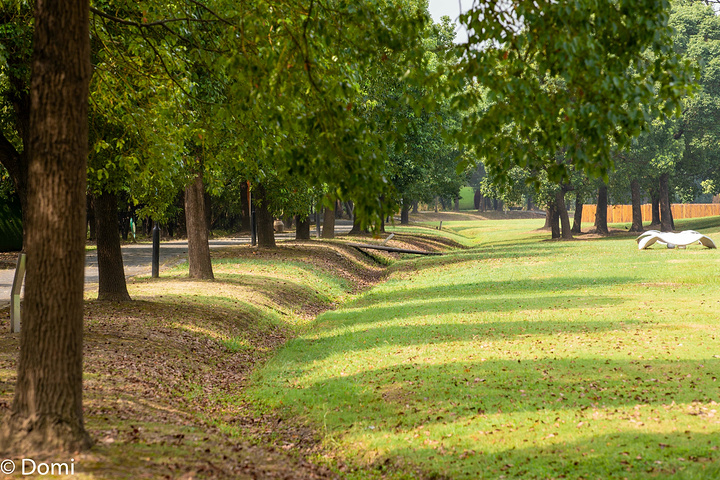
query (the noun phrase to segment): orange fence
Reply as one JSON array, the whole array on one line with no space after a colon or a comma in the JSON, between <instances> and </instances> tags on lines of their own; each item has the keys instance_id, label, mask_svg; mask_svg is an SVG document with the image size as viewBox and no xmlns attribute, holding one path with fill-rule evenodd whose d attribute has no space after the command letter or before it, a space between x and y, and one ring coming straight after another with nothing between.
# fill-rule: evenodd
<instances>
[{"instance_id":1,"label":"orange fence","mask_svg":"<svg viewBox=\"0 0 720 480\"><path fill-rule=\"evenodd\" d=\"M720 204L671 204L673 219L695 218L720 215ZM632 205L613 205L607 207L607 223L632 223ZM595 223L596 205L584 205L583 209L582 222L587 223ZM645 204L641 206L643 222L651 222L651 204Z\"/></svg>"}]
</instances>

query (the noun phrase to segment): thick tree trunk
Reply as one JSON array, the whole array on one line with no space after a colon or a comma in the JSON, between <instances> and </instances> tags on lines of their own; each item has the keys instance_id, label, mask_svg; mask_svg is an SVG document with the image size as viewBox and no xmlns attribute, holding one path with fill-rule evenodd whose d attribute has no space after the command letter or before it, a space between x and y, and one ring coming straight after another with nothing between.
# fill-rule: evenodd
<instances>
[{"instance_id":1,"label":"thick tree trunk","mask_svg":"<svg viewBox=\"0 0 720 480\"><path fill-rule=\"evenodd\" d=\"M607 185L603 184L598 188L598 196L596 212L595 226L597 233L604 234L609 234L609 231L607 223L607 206L608 202L607 189Z\"/></svg>"},{"instance_id":2,"label":"thick tree trunk","mask_svg":"<svg viewBox=\"0 0 720 480\"><path fill-rule=\"evenodd\" d=\"M274 234L274 219L268 208L268 201L266 189L261 183L254 190L254 195L253 202L255 205L255 210L257 225L257 234L258 246L265 248L275 248L276 244Z\"/></svg>"},{"instance_id":3,"label":"thick tree trunk","mask_svg":"<svg viewBox=\"0 0 720 480\"><path fill-rule=\"evenodd\" d=\"M460 210L460 205L459 201L460 199L459 197L455 197L454 200L454 211L459 212Z\"/></svg>"},{"instance_id":4,"label":"thick tree trunk","mask_svg":"<svg viewBox=\"0 0 720 480\"><path fill-rule=\"evenodd\" d=\"M419 213L419 203L418 201L414 201L413 204L412 213L416 214Z\"/></svg>"},{"instance_id":5,"label":"thick tree trunk","mask_svg":"<svg viewBox=\"0 0 720 480\"><path fill-rule=\"evenodd\" d=\"M643 232L643 227L642 216L640 187L638 179L632 179L630 183L631 190L632 214L632 224L629 232Z\"/></svg>"},{"instance_id":6,"label":"thick tree trunk","mask_svg":"<svg viewBox=\"0 0 720 480\"><path fill-rule=\"evenodd\" d=\"M562 228L562 238L567 240L573 238L568 214L564 198L565 194L562 189L555 193L555 201L556 207Z\"/></svg>"},{"instance_id":7,"label":"thick tree trunk","mask_svg":"<svg viewBox=\"0 0 720 480\"><path fill-rule=\"evenodd\" d=\"M26 221L27 271L17 379L12 409L0 428L0 450L14 456L40 450L62 450L70 452L87 448L91 443L83 424L82 395L83 311L86 210L86 161L88 153L88 86L90 77L89 8L87 0L74 0L65 2L36 2L34 14L34 41L30 92L31 98L29 143L25 145L29 159Z\"/></svg>"},{"instance_id":8,"label":"thick tree trunk","mask_svg":"<svg viewBox=\"0 0 720 480\"><path fill-rule=\"evenodd\" d=\"M188 248L189 277L199 279L214 279L209 246L209 239L205 209L205 199L202 173L198 173L192 183L185 188L185 213L187 230Z\"/></svg>"},{"instance_id":9,"label":"thick tree trunk","mask_svg":"<svg viewBox=\"0 0 720 480\"><path fill-rule=\"evenodd\" d=\"M581 230L582 226L582 217L584 204L582 198L579 194L576 194L575 203L575 209L573 221L573 225L571 230L573 234L574 233L579 234L583 232Z\"/></svg>"},{"instance_id":10,"label":"thick tree trunk","mask_svg":"<svg viewBox=\"0 0 720 480\"><path fill-rule=\"evenodd\" d=\"M401 225L408 225L409 223L409 216L410 206L407 202L403 202L403 205L401 211Z\"/></svg>"},{"instance_id":11,"label":"thick tree trunk","mask_svg":"<svg viewBox=\"0 0 720 480\"><path fill-rule=\"evenodd\" d=\"M117 203L117 198L114 193L104 192L95 197L95 216L97 228L97 252L99 279L98 292L98 300L120 302L131 300L127 288L125 276L119 235Z\"/></svg>"},{"instance_id":12,"label":"thick tree trunk","mask_svg":"<svg viewBox=\"0 0 720 480\"><path fill-rule=\"evenodd\" d=\"M296 229L296 233L295 240L310 240L310 220L309 216L304 218L304 219L299 216L295 216Z\"/></svg>"},{"instance_id":13,"label":"thick tree trunk","mask_svg":"<svg viewBox=\"0 0 720 480\"><path fill-rule=\"evenodd\" d=\"M480 190L475 190L474 193L474 208L480 212L480 208L482 199L482 194Z\"/></svg>"},{"instance_id":14,"label":"thick tree trunk","mask_svg":"<svg viewBox=\"0 0 720 480\"><path fill-rule=\"evenodd\" d=\"M672 232L674 229L673 221L671 211L669 188L669 174L667 173L660 174L659 183L660 220L661 231L666 232Z\"/></svg>"},{"instance_id":15,"label":"thick tree trunk","mask_svg":"<svg viewBox=\"0 0 720 480\"><path fill-rule=\"evenodd\" d=\"M327 239L334 239L335 217L335 208L325 208L323 214L322 238Z\"/></svg>"}]
</instances>

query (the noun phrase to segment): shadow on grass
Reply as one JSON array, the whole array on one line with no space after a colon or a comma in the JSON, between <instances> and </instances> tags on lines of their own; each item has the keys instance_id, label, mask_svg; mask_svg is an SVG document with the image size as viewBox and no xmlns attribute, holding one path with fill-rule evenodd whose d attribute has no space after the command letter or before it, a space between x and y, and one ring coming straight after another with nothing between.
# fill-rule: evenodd
<instances>
[{"instance_id":1,"label":"shadow on grass","mask_svg":"<svg viewBox=\"0 0 720 480\"><path fill-rule=\"evenodd\" d=\"M392 292L380 291L372 291L346 305L347 309L370 306L376 304L388 304L388 307L372 307L372 316L394 318L402 314L398 307L407 303L409 308L414 301L425 304L432 301L453 308L452 304L466 297L478 299L474 308L484 311L493 309L482 307L484 303L496 302L494 306L500 306L500 310L548 308L554 306L560 307L563 302L576 307L587 301L598 301L596 297L590 296L563 297L561 302L551 294L570 291L579 291L583 289L609 287L637 282L637 278L617 276L588 278L580 276L576 277L557 277L534 280L526 279L497 281L487 280L470 283L460 283L449 285L445 283L433 286L398 289ZM487 296L518 295L531 296L536 294L546 295L549 301L539 297L524 299L506 299L488 300ZM512 307L502 305L507 303L513 303ZM616 299L610 298L611 303L619 301ZM470 304L465 308L473 308ZM381 316L380 311L385 312Z\"/></svg>"},{"instance_id":2,"label":"shadow on grass","mask_svg":"<svg viewBox=\"0 0 720 480\"><path fill-rule=\"evenodd\" d=\"M394 450L391 455L414 459L421 478L447 479L456 478L490 479L517 478L530 480L556 478L587 479L612 479L643 480L650 478L697 480L720 478L720 467L716 435L696 433L689 435L678 432L660 433L625 432L614 434L596 435L585 439L569 442L560 442L551 446L530 446L490 454L466 448L463 459L456 455L441 454L441 449L428 447L418 448L407 447ZM379 458L374 462L378 469L383 469L383 462L393 465L393 458ZM404 465L395 465L395 469L403 469Z\"/></svg>"},{"instance_id":3,"label":"shadow on grass","mask_svg":"<svg viewBox=\"0 0 720 480\"><path fill-rule=\"evenodd\" d=\"M464 422L466 418L482 419L485 414L549 411L581 411L590 408L617 408L641 404L651 406L698 402L711 402L717 389L716 377L720 361L709 356L702 361L703 368L699 370L697 361L644 360L640 361L607 358L604 362L594 358L560 358L542 357L536 360L485 360L479 358L484 351L478 350L478 360L437 364L423 362L434 360L422 357L422 352L390 367L370 369L351 375L344 375L316 381L302 390L292 390L307 399L322 397L329 407L351 408L358 403L369 406L381 401L386 409L366 408L355 414L348 411L343 413L357 416L356 421L385 422L410 428L449 421ZM549 350L537 348L538 355L555 355ZM405 412L399 418L389 414L393 410ZM685 415L703 415L696 411ZM439 420L436 413L442 410Z\"/></svg>"},{"instance_id":4,"label":"shadow on grass","mask_svg":"<svg viewBox=\"0 0 720 480\"><path fill-rule=\"evenodd\" d=\"M401 456L425 470L453 478L467 475L473 478L497 478L503 472L517 478L562 478L562 474L573 471L572 478L580 478L591 473L602 478L621 478L613 475L634 471L637 479L648 473L678 473L682 467L654 463L672 460L684 467L696 463L692 468L706 468L717 455L718 435L704 435L698 432L706 422L715 422L714 414L708 405L718 389L711 376L720 369L720 361L710 358L703 360L704 367L698 371L698 363L690 361L634 361L610 359L603 362L593 358L563 359L543 358L529 361L498 360L457 362L437 365L411 359L387 368L369 369L353 375L337 376L294 388L279 388L275 393L285 405L313 405L322 398L322 405L314 413L332 432L371 432L379 438L393 437L398 440L382 448L388 460ZM487 469L494 469L495 475L477 476ZM626 431L607 434L615 428ZM433 448L424 448L428 443L438 445Z\"/></svg>"}]
</instances>

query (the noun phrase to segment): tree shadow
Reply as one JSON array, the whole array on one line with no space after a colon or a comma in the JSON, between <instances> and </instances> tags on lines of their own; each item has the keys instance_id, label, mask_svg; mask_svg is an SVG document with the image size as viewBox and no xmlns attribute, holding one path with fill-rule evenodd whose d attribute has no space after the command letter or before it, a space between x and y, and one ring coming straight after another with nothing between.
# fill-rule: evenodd
<instances>
[{"instance_id":1,"label":"tree shadow","mask_svg":"<svg viewBox=\"0 0 720 480\"><path fill-rule=\"evenodd\" d=\"M405 288L390 292L379 290L366 293L356 300L345 305L349 309L363 307L380 302L391 306L385 309L387 314L391 316L395 314L393 305L409 304L414 301L425 303L430 301L437 302L443 302L447 297L455 301L464 297L472 297L484 302L501 300L490 300L484 297L505 295L530 296L537 294L555 294L565 291L580 291L587 288L609 287L636 282L634 277L626 276L593 277L589 278L580 276L574 277L568 276L533 280L529 279L509 280L486 280L474 282L448 284L444 283L436 286ZM553 305L560 307L556 297L554 302L545 302L541 299L530 298L524 300L518 299L507 300L517 305L514 309L537 308L532 303L539 302L547 308ZM582 303L574 301L570 298L566 298L561 301L578 305ZM575 298L593 299L597 297L587 296ZM373 308L373 313L381 310ZM620 301L613 298L614 302Z\"/></svg>"},{"instance_id":2,"label":"tree shadow","mask_svg":"<svg viewBox=\"0 0 720 480\"><path fill-rule=\"evenodd\" d=\"M373 435L376 439L393 438L398 441L378 440L383 446L379 464L402 456L427 472L457 479L486 468L495 469L494 474L479 478L497 478L501 474L519 478L558 478L571 474L571 478L620 478L634 472L633 478L683 472L682 468L655 463L684 457L688 463L700 462L705 469L717 456L718 435L698 433L704 421L717 423L711 402L716 397L717 385L712 376L720 367L720 359L704 358L699 372L697 361L633 360L586 358L543 358L536 360L482 360L435 364L417 354L389 367L365 369L357 373L339 375L309 383L302 379L292 388L296 377L277 372L278 378L290 381L275 389L284 405L312 406L322 403L312 414L320 416L329 431L341 434ZM615 434L605 433L614 427L625 430ZM354 369L352 357L348 358L347 370ZM655 422L655 415L663 416L663 423ZM691 432L687 424L692 421L696 430ZM688 379L687 371L698 372ZM286 362L277 368L291 368Z\"/></svg>"},{"instance_id":3,"label":"tree shadow","mask_svg":"<svg viewBox=\"0 0 720 480\"><path fill-rule=\"evenodd\" d=\"M717 435L698 433L688 434L677 432L660 433L634 432L594 435L584 439L566 442L561 441L547 446L528 446L524 448L509 448L499 452L487 453L475 445L469 446L459 454L440 447L415 447L407 446L395 449L373 462L377 469L391 468L405 471L408 467L396 459L400 458L410 458L421 478L449 479L462 478L493 479L511 478L526 479L568 478L573 479L631 479L644 480L650 478L677 479L720 479L720 464L718 460Z\"/></svg>"}]
</instances>

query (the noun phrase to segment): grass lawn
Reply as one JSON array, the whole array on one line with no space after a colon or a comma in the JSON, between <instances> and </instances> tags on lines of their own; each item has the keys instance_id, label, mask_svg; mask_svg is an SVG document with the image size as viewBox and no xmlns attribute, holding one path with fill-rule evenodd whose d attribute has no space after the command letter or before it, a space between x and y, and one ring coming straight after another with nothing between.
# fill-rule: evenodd
<instances>
[{"instance_id":1,"label":"grass lawn","mask_svg":"<svg viewBox=\"0 0 720 480\"><path fill-rule=\"evenodd\" d=\"M247 399L284 416L298 418L323 432L328 465L345 464L343 478L583 478L587 479L720 478L720 381L720 331L717 326L720 298L720 252L696 246L687 249L638 251L632 236L564 242L546 241L550 234L535 232L543 220L444 222L443 231L470 248L449 255L398 261L388 281L319 316L308 331L290 342L253 376ZM720 217L678 223L678 229L697 229L720 242Z\"/></svg>"}]
</instances>

